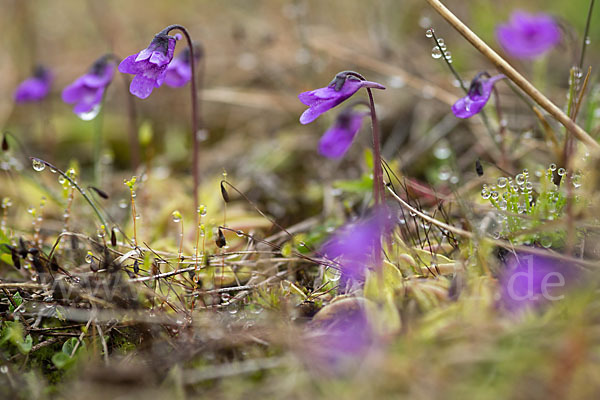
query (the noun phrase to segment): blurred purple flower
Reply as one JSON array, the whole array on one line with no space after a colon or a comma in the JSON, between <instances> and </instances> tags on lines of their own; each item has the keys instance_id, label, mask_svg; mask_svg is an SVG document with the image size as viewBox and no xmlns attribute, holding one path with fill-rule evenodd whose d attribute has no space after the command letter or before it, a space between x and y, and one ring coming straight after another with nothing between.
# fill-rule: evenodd
<instances>
[{"instance_id":1,"label":"blurred purple flower","mask_svg":"<svg viewBox=\"0 0 600 400\"><path fill-rule=\"evenodd\" d=\"M343 362L354 360L359 357L363 357L367 352L375 343L373 330L369 323L364 309L360 308L358 309L339 313L325 323L321 324L317 327L312 326L314 336L310 337L312 350L312 361L318 361L319 366L330 368L342 367Z\"/></svg>"},{"instance_id":2,"label":"blurred purple flower","mask_svg":"<svg viewBox=\"0 0 600 400\"><path fill-rule=\"evenodd\" d=\"M374 82L361 80L355 76L347 74L345 71L337 74L331 83L326 87L313 90L301 93L298 97L302 103L310 107L300 117L301 124L308 124L316 119L325 112L335 107L353 95L360 89L364 87L368 88L385 89L384 85Z\"/></svg>"},{"instance_id":3,"label":"blurred purple flower","mask_svg":"<svg viewBox=\"0 0 600 400\"><path fill-rule=\"evenodd\" d=\"M130 92L134 95L142 99L147 98L151 93L153 89L161 86L165 78L168 66L173 58L175 46L179 36L171 36L163 32L159 32L154 38L148 47L140 52L127 57L119 65L118 70L123 73L134 74L135 76L130 85Z\"/></svg>"},{"instance_id":4,"label":"blurred purple flower","mask_svg":"<svg viewBox=\"0 0 600 400\"><path fill-rule=\"evenodd\" d=\"M22 103L38 101L42 100L48 95L52 81L52 76L48 69L41 66L39 66L35 69L34 76L23 81L17 88L14 94L15 103Z\"/></svg>"},{"instance_id":5,"label":"blurred purple flower","mask_svg":"<svg viewBox=\"0 0 600 400\"><path fill-rule=\"evenodd\" d=\"M327 305L318 312L307 326L302 340L297 342L300 357L308 363L310 368L319 374L328 373L338 374L347 372L354 367L372 351L377 350L381 343L375 330L367 317L368 301L363 298L347 297L335 301Z\"/></svg>"},{"instance_id":6,"label":"blurred purple flower","mask_svg":"<svg viewBox=\"0 0 600 400\"><path fill-rule=\"evenodd\" d=\"M496 32L497 40L505 51L513 57L525 59L530 59L538 57L559 43L561 39L561 32L559 27L555 20L552 16L543 13L535 14L531 14L521 11L515 11L512 14L508 23L498 26Z\"/></svg>"},{"instance_id":7,"label":"blurred purple flower","mask_svg":"<svg viewBox=\"0 0 600 400\"><path fill-rule=\"evenodd\" d=\"M501 303L509 311L516 312L548 302L562 299L568 287L573 285L578 276L573 266L567 264L563 261L548 257L524 253L519 253L507 262L506 268L500 278L501 290Z\"/></svg>"},{"instance_id":8,"label":"blurred purple flower","mask_svg":"<svg viewBox=\"0 0 600 400\"><path fill-rule=\"evenodd\" d=\"M191 79L192 75L190 59L190 52L188 46L168 65L164 83L169 86L177 88L185 85ZM202 56L202 48L198 45L194 45L194 56L196 63Z\"/></svg>"},{"instance_id":9,"label":"blurred purple flower","mask_svg":"<svg viewBox=\"0 0 600 400\"><path fill-rule=\"evenodd\" d=\"M505 75L500 74L492 77L484 77L485 73L479 73L472 81L469 88L467 96L459 99L452 107L452 111L456 117L465 119L473 116L481 111L488 101L491 95L495 83L499 80L505 78Z\"/></svg>"},{"instance_id":10,"label":"blurred purple flower","mask_svg":"<svg viewBox=\"0 0 600 400\"><path fill-rule=\"evenodd\" d=\"M62 94L62 98L65 103L75 104L73 111L77 114L89 113L99 109L105 90L112 80L114 75L115 67L115 63L108 60L108 56L103 56L95 62L87 73L78 78L71 84L64 88Z\"/></svg>"},{"instance_id":11,"label":"blurred purple flower","mask_svg":"<svg viewBox=\"0 0 600 400\"><path fill-rule=\"evenodd\" d=\"M373 264L375 258L374 256L376 251L381 251L381 244L382 236L390 232L392 227L390 213L385 207L374 212L370 217L347 224L337 230L327 242L321 247L321 254L329 260L334 260L340 269L342 283L349 280L362 281L365 279L365 274L368 267Z\"/></svg>"},{"instance_id":12,"label":"blurred purple flower","mask_svg":"<svg viewBox=\"0 0 600 400\"><path fill-rule=\"evenodd\" d=\"M334 124L324 133L319 142L319 153L325 157L337 159L343 156L350 147L362 124L363 119L368 113L353 111L351 106L339 114Z\"/></svg>"}]
</instances>

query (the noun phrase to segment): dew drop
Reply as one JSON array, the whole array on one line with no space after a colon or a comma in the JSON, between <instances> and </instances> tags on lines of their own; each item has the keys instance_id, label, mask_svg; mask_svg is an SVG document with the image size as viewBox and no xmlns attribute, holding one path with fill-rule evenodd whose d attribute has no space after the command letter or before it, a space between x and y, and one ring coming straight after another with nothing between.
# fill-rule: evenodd
<instances>
[{"instance_id":1,"label":"dew drop","mask_svg":"<svg viewBox=\"0 0 600 400\"><path fill-rule=\"evenodd\" d=\"M434 47L433 48L431 54L434 59L438 59L442 57L442 51L436 46Z\"/></svg>"},{"instance_id":2,"label":"dew drop","mask_svg":"<svg viewBox=\"0 0 600 400\"><path fill-rule=\"evenodd\" d=\"M35 171L40 172L44 170L46 166L44 163L36 159L35 158L32 162L32 166Z\"/></svg>"},{"instance_id":3,"label":"dew drop","mask_svg":"<svg viewBox=\"0 0 600 400\"><path fill-rule=\"evenodd\" d=\"M503 188L506 187L507 183L507 178L505 177L499 177L497 181L497 185L499 188Z\"/></svg>"},{"instance_id":4,"label":"dew drop","mask_svg":"<svg viewBox=\"0 0 600 400\"><path fill-rule=\"evenodd\" d=\"M180 212L176 210L172 214L172 219L174 223L177 223L181 221L182 217L182 216Z\"/></svg>"},{"instance_id":5,"label":"dew drop","mask_svg":"<svg viewBox=\"0 0 600 400\"><path fill-rule=\"evenodd\" d=\"M101 104L98 104L88 112L80 113L76 114L81 120L85 121L89 121L95 118L99 113L101 108Z\"/></svg>"},{"instance_id":6,"label":"dew drop","mask_svg":"<svg viewBox=\"0 0 600 400\"><path fill-rule=\"evenodd\" d=\"M563 168L559 168L557 172L559 176L564 176L566 172L567 171Z\"/></svg>"},{"instance_id":7,"label":"dew drop","mask_svg":"<svg viewBox=\"0 0 600 400\"><path fill-rule=\"evenodd\" d=\"M551 171L555 171L557 168L556 164L555 163L551 163L549 166L549 168Z\"/></svg>"},{"instance_id":8,"label":"dew drop","mask_svg":"<svg viewBox=\"0 0 600 400\"><path fill-rule=\"evenodd\" d=\"M92 263L93 259L93 253L90 251L88 251L85 257L85 262L88 264Z\"/></svg>"},{"instance_id":9,"label":"dew drop","mask_svg":"<svg viewBox=\"0 0 600 400\"><path fill-rule=\"evenodd\" d=\"M522 186L525 182L525 176L522 174L518 174L515 178L515 183L516 181L517 185Z\"/></svg>"},{"instance_id":10,"label":"dew drop","mask_svg":"<svg viewBox=\"0 0 600 400\"><path fill-rule=\"evenodd\" d=\"M125 209L126 207L127 209L128 203L125 199L121 199L118 204L119 208Z\"/></svg>"},{"instance_id":11,"label":"dew drop","mask_svg":"<svg viewBox=\"0 0 600 400\"><path fill-rule=\"evenodd\" d=\"M432 38L433 36L434 30L430 28L431 29L427 29L425 35L428 38Z\"/></svg>"}]
</instances>

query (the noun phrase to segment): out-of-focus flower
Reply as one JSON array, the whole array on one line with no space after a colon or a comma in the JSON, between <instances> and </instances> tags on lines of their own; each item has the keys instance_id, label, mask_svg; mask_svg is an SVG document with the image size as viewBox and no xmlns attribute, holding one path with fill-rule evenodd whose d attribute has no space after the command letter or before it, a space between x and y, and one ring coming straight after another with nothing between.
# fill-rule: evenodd
<instances>
[{"instance_id":1,"label":"out-of-focus flower","mask_svg":"<svg viewBox=\"0 0 600 400\"><path fill-rule=\"evenodd\" d=\"M319 372L325 372L342 373L349 367L356 365L356 361L363 358L377 346L376 334L367 317L366 310L366 300L355 298L347 298L333 302L325 307L316 314L313 321L309 324L305 339L306 346L302 346L302 356Z\"/></svg>"},{"instance_id":2,"label":"out-of-focus flower","mask_svg":"<svg viewBox=\"0 0 600 400\"><path fill-rule=\"evenodd\" d=\"M563 261L539 255L519 253L508 261L505 270L500 277L501 289L501 304L509 311L520 311L527 308L562 299L568 288L573 286L578 277L573 265L567 264Z\"/></svg>"},{"instance_id":3,"label":"out-of-focus flower","mask_svg":"<svg viewBox=\"0 0 600 400\"><path fill-rule=\"evenodd\" d=\"M190 52L188 46L185 49L181 51L180 55L173 60L168 66L164 81L165 84L171 87L183 87L192 77L190 58ZM194 45L194 57L196 62L202 58L202 48L198 45Z\"/></svg>"},{"instance_id":4,"label":"out-of-focus flower","mask_svg":"<svg viewBox=\"0 0 600 400\"><path fill-rule=\"evenodd\" d=\"M41 66L39 66L35 69L34 76L23 81L17 88L14 94L14 98L17 103L22 103L39 101L45 98L49 93L52 81L52 76L49 70Z\"/></svg>"},{"instance_id":5,"label":"out-of-focus flower","mask_svg":"<svg viewBox=\"0 0 600 400\"><path fill-rule=\"evenodd\" d=\"M349 280L360 281L364 280L366 271L369 266L373 266L376 259L376 252L381 250L381 243L383 235L389 233L392 227L389 209L385 207L374 211L370 217L346 224L333 233L332 237L322 246L321 254L330 260L334 260L340 269L342 282Z\"/></svg>"},{"instance_id":6,"label":"out-of-focus flower","mask_svg":"<svg viewBox=\"0 0 600 400\"><path fill-rule=\"evenodd\" d=\"M316 119L325 112L335 107L353 95L360 89L364 87L367 88L386 89L384 86L378 83L359 79L359 78L346 72L342 72L337 74L330 84L326 87L313 90L301 93L298 97L302 103L310 107L300 117L301 124L308 124Z\"/></svg>"},{"instance_id":7,"label":"out-of-focus flower","mask_svg":"<svg viewBox=\"0 0 600 400\"><path fill-rule=\"evenodd\" d=\"M368 113L354 111L351 106L339 114L335 122L324 134L320 139L318 148L321 155L330 158L341 158L349 149L362 124L363 119Z\"/></svg>"},{"instance_id":8,"label":"out-of-focus flower","mask_svg":"<svg viewBox=\"0 0 600 400\"><path fill-rule=\"evenodd\" d=\"M491 95L495 83L499 80L505 78L505 75L500 74L492 77L485 77L486 73L479 73L472 81L469 88L467 96L459 99L452 107L452 111L456 117L465 119L473 116L481 111L488 101Z\"/></svg>"},{"instance_id":9,"label":"out-of-focus flower","mask_svg":"<svg viewBox=\"0 0 600 400\"><path fill-rule=\"evenodd\" d=\"M529 59L536 58L552 48L560 42L561 38L561 32L559 27L555 20L552 16L543 13L535 14L531 14L521 11L515 11L512 14L508 23L498 26L496 32L497 40L505 51L512 56L518 58Z\"/></svg>"},{"instance_id":10,"label":"out-of-focus flower","mask_svg":"<svg viewBox=\"0 0 600 400\"><path fill-rule=\"evenodd\" d=\"M109 60L108 56L103 56L95 62L87 73L78 78L71 84L64 89L62 93L62 98L65 103L75 104L73 111L79 115L86 113L94 113L95 110L99 110L105 90L112 80L114 75L115 67L115 63Z\"/></svg>"},{"instance_id":11,"label":"out-of-focus flower","mask_svg":"<svg viewBox=\"0 0 600 400\"><path fill-rule=\"evenodd\" d=\"M165 78L168 65L172 61L175 47L179 35L171 36L163 31L156 35L148 47L140 52L127 57L119 65L118 70L123 73L134 74L135 76L130 85L130 92L137 97L144 99L150 95L153 89L161 86Z\"/></svg>"}]
</instances>

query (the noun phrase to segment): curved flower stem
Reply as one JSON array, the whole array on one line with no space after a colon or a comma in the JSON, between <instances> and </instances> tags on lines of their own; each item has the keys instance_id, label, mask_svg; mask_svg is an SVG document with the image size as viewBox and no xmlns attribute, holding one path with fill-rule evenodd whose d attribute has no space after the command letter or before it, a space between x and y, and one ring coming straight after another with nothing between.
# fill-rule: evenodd
<instances>
[{"instance_id":1,"label":"curved flower stem","mask_svg":"<svg viewBox=\"0 0 600 400\"><path fill-rule=\"evenodd\" d=\"M379 128L372 91L370 88L366 88L368 94L371 120L372 124L373 148L373 193L374 203L376 207L382 204L384 200L384 193L383 174L381 158L380 141ZM347 71L347 74L354 76L364 81L367 80L360 74L353 71Z\"/></svg>"},{"instance_id":2,"label":"curved flower stem","mask_svg":"<svg viewBox=\"0 0 600 400\"><path fill-rule=\"evenodd\" d=\"M582 142L591 150L600 155L600 145L583 129L576 124L558 107L545 96L504 59L500 56L472 31L446 7L438 0L425 0L469 42L495 65L498 70L503 73L545 110L564 126L572 132L574 136Z\"/></svg>"},{"instance_id":3,"label":"curved flower stem","mask_svg":"<svg viewBox=\"0 0 600 400\"><path fill-rule=\"evenodd\" d=\"M373 189L374 202L376 207L382 204L384 200L383 173L381 163L380 137L379 132L379 127L375 107L374 101L371 88L367 88L367 92L369 97L370 113L372 125L373 145Z\"/></svg>"},{"instance_id":4,"label":"curved flower stem","mask_svg":"<svg viewBox=\"0 0 600 400\"><path fill-rule=\"evenodd\" d=\"M190 54L191 64L190 62L192 76L191 81L191 103L192 109L191 116L192 120L191 123L193 142L193 159L192 163L193 173L193 188L194 210L198 210L198 198L199 176L199 130L202 125L199 119L198 98L196 83L197 81L196 66L193 43L190 35L187 29L180 25L170 25L162 31L168 34L170 31L176 29L181 31L186 38Z\"/></svg>"}]
</instances>

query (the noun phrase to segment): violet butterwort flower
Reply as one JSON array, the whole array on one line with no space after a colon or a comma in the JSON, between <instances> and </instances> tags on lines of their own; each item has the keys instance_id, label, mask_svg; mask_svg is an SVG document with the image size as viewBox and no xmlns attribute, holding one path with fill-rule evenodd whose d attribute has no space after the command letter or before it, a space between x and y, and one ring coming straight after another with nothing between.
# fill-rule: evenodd
<instances>
[{"instance_id":1,"label":"violet butterwort flower","mask_svg":"<svg viewBox=\"0 0 600 400\"><path fill-rule=\"evenodd\" d=\"M339 305L344 302L344 307L330 316L323 318L318 314L309 326L306 339L308 346L304 348L303 355L307 357L313 366L322 371L330 371L336 373L344 372L344 367L355 365L358 358L364 358L370 350L375 349L377 342L374 330L367 318L364 301L350 298L340 301Z\"/></svg>"},{"instance_id":2,"label":"violet butterwort flower","mask_svg":"<svg viewBox=\"0 0 600 400\"><path fill-rule=\"evenodd\" d=\"M19 85L15 91L14 96L16 103L22 103L39 101L45 98L49 93L52 81L52 76L49 70L41 66L37 66L34 72L34 76L25 80Z\"/></svg>"},{"instance_id":3,"label":"violet butterwort flower","mask_svg":"<svg viewBox=\"0 0 600 400\"><path fill-rule=\"evenodd\" d=\"M130 92L137 97L144 99L150 95L153 89L161 86L165 78L168 66L173 58L176 42L180 35L171 36L163 31L155 35L155 36L148 47L140 52L127 57L119 65L118 70L123 73L134 74L135 76L130 85Z\"/></svg>"},{"instance_id":4,"label":"violet butterwort flower","mask_svg":"<svg viewBox=\"0 0 600 400\"><path fill-rule=\"evenodd\" d=\"M320 139L318 148L320 154L326 157L335 159L340 158L347 152L360 129L363 119L369 113L361 112L357 112L353 111L352 107L349 107L339 114L335 122L324 134Z\"/></svg>"},{"instance_id":5,"label":"violet butterwort flower","mask_svg":"<svg viewBox=\"0 0 600 400\"><path fill-rule=\"evenodd\" d=\"M171 87L175 87L175 88L184 86L192 77L190 58L190 52L187 46L168 66L164 81L165 84ZM198 45L194 44L194 56L196 63L202 58L202 48Z\"/></svg>"},{"instance_id":6,"label":"violet butterwort flower","mask_svg":"<svg viewBox=\"0 0 600 400\"><path fill-rule=\"evenodd\" d=\"M341 282L347 282L348 280L359 281L364 281L367 268L373 265L376 251L381 251L381 244L382 236L391 232L390 212L386 209L378 209L370 217L346 224L333 233L332 237L321 247L321 254L328 259L334 261L341 273Z\"/></svg>"},{"instance_id":7,"label":"violet butterwort flower","mask_svg":"<svg viewBox=\"0 0 600 400\"><path fill-rule=\"evenodd\" d=\"M301 93L298 97L302 103L310 107L300 117L301 124L307 124L313 121L325 112L335 107L350 97L363 87L368 88L385 89L384 86L378 83L359 79L359 78L346 72L342 72L337 74L330 84L326 87Z\"/></svg>"},{"instance_id":8,"label":"violet butterwort flower","mask_svg":"<svg viewBox=\"0 0 600 400\"><path fill-rule=\"evenodd\" d=\"M111 82L113 78L115 70L115 63L109 60L109 56L103 56L95 62L87 73L79 77L71 84L64 88L62 94L62 98L65 103L75 104L73 111L81 117L85 115L93 118L99 111L104 93L107 87Z\"/></svg>"},{"instance_id":9,"label":"violet butterwort flower","mask_svg":"<svg viewBox=\"0 0 600 400\"><path fill-rule=\"evenodd\" d=\"M497 40L505 51L512 56L517 58L528 59L536 58L552 48L561 41L561 32L559 27L555 20L552 16L543 13L535 14L531 14L521 11L515 11L512 14L508 23L498 26L496 32Z\"/></svg>"},{"instance_id":10,"label":"violet butterwort flower","mask_svg":"<svg viewBox=\"0 0 600 400\"><path fill-rule=\"evenodd\" d=\"M563 261L543 256L524 253L519 253L507 262L506 268L500 277L501 289L501 303L508 311L518 312L531 307L538 307L543 304L562 299L568 288L572 286L579 279L573 265L568 265Z\"/></svg>"},{"instance_id":11,"label":"violet butterwort flower","mask_svg":"<svg viewBox=\"0 0 600 400\"><path fill-rule=\"evenodd\" d=\"M452 107L452 111L456 117L465 119L473 116L481 111L488 101L491 95L495 83L499 80L505 78L505 75L500 74L492 77L485 77L486 73L479 73L472 81L469 88L467 96L459 99Z\"/></svg>"}]
</instances>

